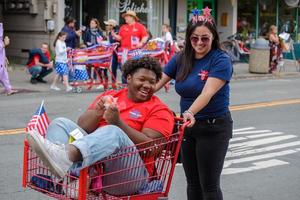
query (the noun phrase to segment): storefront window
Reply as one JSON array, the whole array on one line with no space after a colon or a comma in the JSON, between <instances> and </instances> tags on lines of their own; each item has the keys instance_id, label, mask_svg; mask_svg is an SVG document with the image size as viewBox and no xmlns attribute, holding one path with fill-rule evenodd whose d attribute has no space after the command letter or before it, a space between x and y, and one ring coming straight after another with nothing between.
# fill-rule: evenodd
<instances>
[{"instance_id":1,"label":"storefront window","mask_svg":"<svg viewBox=\"0 0 300 200\"><path fill-rule=\"evenodd\" d=\"M250 38L248 37L255 37L255 33L256 11L256 5L255 1L251 0L239 0L238 3L238 15L237 28L237 32L241 35L243 40L246 40Z\"/></svg>"},{"instance_id":2,"label":"storefront window","mask_svg":"<svg viewBox=\"0 0 300 200\"><path fill-rule=\"evenodd\" d=\"M86 26L89 26L89 23L92 18L95 18L99 20L101 27L104 30L105 27L103 21L106 20L107 16L107 12L106 7L107 1L101 1L89 0L86 0L82 1L82 24Z\"/></svg>"},{"instance_id":3,"label":"storefront window","mask_svg":"<svg viewBox=\"0 0 300 200\"><path fill-rule=\"evenodd\" d=\"M152 35L155 37L159 36L161 33L162 18L163 10L163 0L109 0L107 5L108 13L108 18L112 18L117 20L120 24L124 24L125 23L121 16L126 10L134 10L139 18L141 23L145 25L148 29L149 30L151 30Z\"/></svg>"},{"instance_id":4,"label":"storefront window","mask_svg":"<svg viewBox=\"0 0 300 200\"><path fill-rule=\"evenodd\" d=\"M290 34L293 39L297 39L296 36L297 29L296 24L296 19L297 21L296 14L296 7L290 7L286 4L284 0L281 0L279 3L279 18L278 31L279 33L284 32L286 32Z\"/></svg>"},{"instance_id":5,"label":"storefront window","mask_svg":"<svg viewBox=\"0 0 300 200\"><path fill-rule=\"evenodd\" d=\"M259 3L259 35L265 37L267 37L268 32L271 25L276 25L276 1L272 0L260 0Z\"/></svg>"}]
</instances>

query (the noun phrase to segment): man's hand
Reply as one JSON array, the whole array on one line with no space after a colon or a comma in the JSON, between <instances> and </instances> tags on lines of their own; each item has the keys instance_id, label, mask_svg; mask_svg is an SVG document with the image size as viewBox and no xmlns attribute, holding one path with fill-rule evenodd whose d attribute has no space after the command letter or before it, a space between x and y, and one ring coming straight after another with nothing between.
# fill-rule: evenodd
<instances>
[{"instance_id":1,"label":"man's hand","mask_svg":"<svg viewBox=\"0 0 300 200\"><path fill-rule=\"evenodd\" d=\"M47 64L47 68L53 68L53 61L52 61Z\"/></svg>"},{"instance_id":2,"label":"man's hand","mask_svg":"<svg viewBox=\"0 0 300 200\"><path fill-rule=\"evenodd\" d=\"M109 124L118 126L120 122L119 111L116 105L114 104L108 107L104 113L103 117L107 122Z\"/></svg>"},{"instance_id":3,"label":"man's hand","mask_svg":"<svg viewBox=\"0 0 300 200\"><path fill-rule=\"evenodd\" d=\"M103 117L103 115L105 111L104 101L103 98L100 98L94 108L97 112L97 114L99 117Z\"/></svg>"}]
</instances>

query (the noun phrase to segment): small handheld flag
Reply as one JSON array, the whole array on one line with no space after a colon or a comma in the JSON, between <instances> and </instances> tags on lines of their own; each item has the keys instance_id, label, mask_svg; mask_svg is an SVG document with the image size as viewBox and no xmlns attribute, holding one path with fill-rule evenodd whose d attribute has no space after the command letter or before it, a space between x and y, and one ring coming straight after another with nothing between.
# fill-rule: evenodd
<instances>
[{"instance_id":1,"label":"small handheld flag","mask_svg":"<svg viewBox=\"0 0 300 200\"><path fill-rule=\"evenodd\" d=\"M44 101L43 101L37 110L34 114L29 122L26 127L26 132L28 132L32 130L35 130L43 136L45 137L46 131L48 127L49 123L49 121L48 117L44 108Z\"/></svg>"}]
</instances>

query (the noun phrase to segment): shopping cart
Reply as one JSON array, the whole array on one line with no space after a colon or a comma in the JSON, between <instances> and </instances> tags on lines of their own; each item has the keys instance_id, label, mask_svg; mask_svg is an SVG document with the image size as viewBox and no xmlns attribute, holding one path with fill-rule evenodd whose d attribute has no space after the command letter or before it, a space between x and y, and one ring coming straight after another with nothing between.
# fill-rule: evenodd
<instances>
[{"instance_id":1,"label":"shopping cart","mask_svg":"<svg viewBox=\"0 0 300 200\"><path fill-rule=\"evenodd\" d=\"M112 56L117 46L117 43L111 44L103 42L97 45L91 47L80 49L72 49L68 51L68 60L69 60L68 64L71 72L75 72L75 66L77 65L84 66L88 67L88 66L92 67L91 74L89 81L77 81L76 79L72 80L70 84L74 87L74 92L82 92L81 86L87 86L87 89L90 89L94 86L104 85L105 89L108 85L116 85L116 78L113 74L110 67L112 62ZM111 78L111 83L108 82L108 80L103 80L102 76L99 72L98 68L106 69L108 73ZM95 80L94 77L98 77Z\"/></svg>"},{"instance_id":2,"label":"shopping cart","mask_svg":"<svg viewBox=\"0 0 300 200\"><path fill-rule=\"evenodd\" d=\"M36 155L29 145L27 140L24 141L23 180L23 188L28 187L52 197L59 199L76 199L83 200L87 199L114 200L157 200L155 199L164 200L168 199L168 195L170 188L181 143L185 126L180 118L175 118L175 122L173 134L167 138L162 138L130 147L125 148L97 163L81 170L79 175L72 171L61 180L55 177ZM141 176L141 169L147 169L149 176ZM118 167L120 162L122 162L123 167ZM141 158L144 161L140 162Z\"/></svg>"}]
</instances>

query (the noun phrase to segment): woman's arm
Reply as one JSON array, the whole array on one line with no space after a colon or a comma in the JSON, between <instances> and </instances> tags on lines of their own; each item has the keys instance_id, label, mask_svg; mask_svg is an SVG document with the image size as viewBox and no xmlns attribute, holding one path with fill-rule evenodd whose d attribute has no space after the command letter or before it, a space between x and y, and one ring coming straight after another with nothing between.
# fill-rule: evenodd
<instances>
[{"instance_id":1,"label":"woman's arm","mask_svg":"<svg viewBox=\"0 0 300 200\"><path fill-rule=\"evenodd\" d=\"M206 82L204 87L201 93L196 99L193 103L188 110L183 113L184 121L190 120L192 122L187 126L192 127L195 122L194 116L193 115L197 113L201 110L208 104L211 99L216 93L218 91L224 86L226 82L225 81L218 78L210 77L209 77Z\"/></svg>"},{"instance_id":2,"label":"woman's arm","mask_svg":"<svg viewBox=\"0 0 300 200\"><path fill-rule=\"evenodd\" d=\"M269 40L272 42L276 42L274 43L279 44L279 39L277 35L271 34L269 38Z\"/></svg>"},{"instance_id":3,"label":"woman's arm","mask_svg":"<svg viewBox=\"0 0 300 200\"><path fill-rule=\"evenodd\" d=\"M112 36L115 40L120 41L121 41L122 37L114 32L114 30L112 30L111 33Z\"/></svg>"},{"instance_id":4,"label":"woman's arm","mask_svg":"<svg viewBox=\"0 0 300 200\"><path fill-rule=\"evenodd\" d=\"M162 73L162 77L158 83L156 85L156 89L155 90L156 92L160 90L163 86L171 80L171 78L164 73Z\"/></svg>"}]
</instances>

